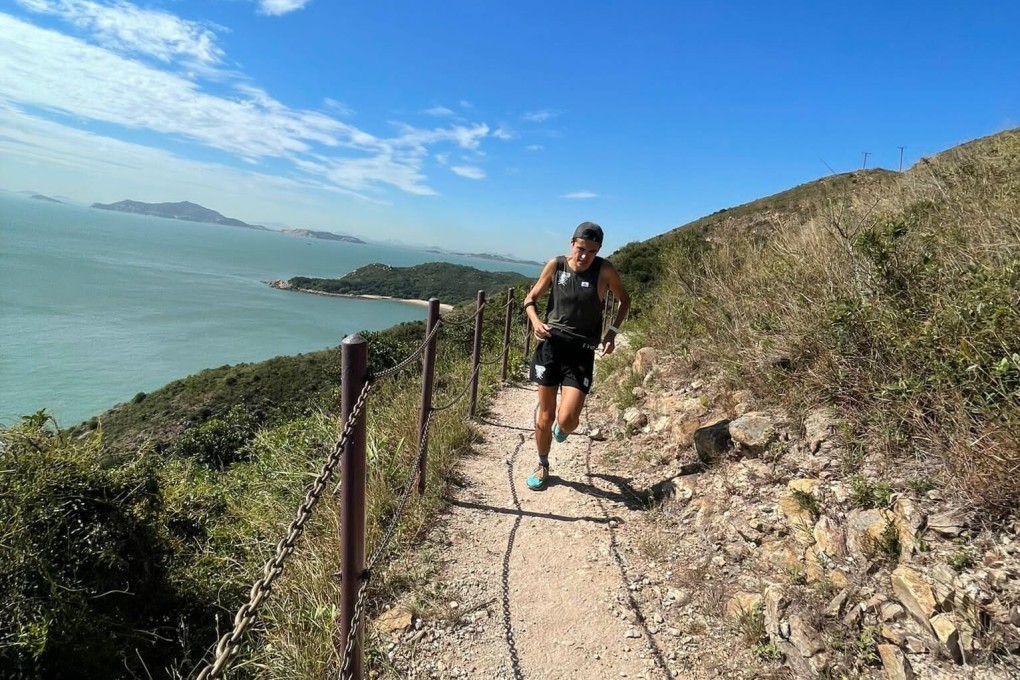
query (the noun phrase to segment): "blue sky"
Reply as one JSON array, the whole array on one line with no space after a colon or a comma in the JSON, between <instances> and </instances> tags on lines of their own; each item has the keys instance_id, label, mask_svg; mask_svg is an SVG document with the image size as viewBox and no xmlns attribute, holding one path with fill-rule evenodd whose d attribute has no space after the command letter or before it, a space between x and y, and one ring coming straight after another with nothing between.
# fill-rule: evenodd
<instances>
[{"instance_id":1,"label":"blue sky","mask_svg":"<svg viewBox=\"0 0 1020 680\"><path fill-rule=\"evenodd\" d=\"M147 2L84 0L0 0L0 189L37 191L82 202L191 200L245 221L356 234L365 238L545 259L564 250L574 225L587 219L601 223L607 232L604 254L700 217L836 172L867 166L896 169L904 145L904 167L953 145L1020 125L1020 3L932 0L925 2L596 1L222 0Z\"/></svg>"}]
</instances>

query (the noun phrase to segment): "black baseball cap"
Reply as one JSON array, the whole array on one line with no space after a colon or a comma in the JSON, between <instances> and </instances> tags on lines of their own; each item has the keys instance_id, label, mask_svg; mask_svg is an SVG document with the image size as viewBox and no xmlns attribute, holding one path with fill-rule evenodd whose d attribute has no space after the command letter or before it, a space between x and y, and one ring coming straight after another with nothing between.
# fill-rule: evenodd
<instances>
[{"instance_id":1,"label":"black baseball cap","mask_svg":"<svg viewBox=\"0 0 1020 680\"><path fill-rule=\"evenodd\" d=\"M603 230L598 224L586 221L581 223L575 230L572 239L582 239L596 242L601 245L603 242Z\"/></svg>"}]
</instances>

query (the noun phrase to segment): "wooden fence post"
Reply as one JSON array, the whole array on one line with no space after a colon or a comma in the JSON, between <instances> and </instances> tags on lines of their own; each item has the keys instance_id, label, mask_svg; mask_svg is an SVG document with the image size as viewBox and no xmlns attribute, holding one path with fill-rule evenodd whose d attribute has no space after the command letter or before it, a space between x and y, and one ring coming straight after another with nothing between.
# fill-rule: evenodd
<instances>
[{"instance_id":1,"label":"wooden fence post","mask_svg":"<svg viewBox=\"0 0 1020 680\"><path fill-rule=\"evenodd\" d=\"M340 537L341 544L340 651L342 655L350 637L359 592L364 574L365 560L366 433L366 414L363 410L348 437L341 462L341 514ZM367 340L355 333L342 341L342 419L346 426L367 379ZM352 680L363 680L364 617L358 623L346 677Z\"/></svg>"},{"instance_id":2,"label":"wooden fence post","mask_svg":"<svg viewBox=\"0 0 1020 680\"><path fill-rule=\"evenodd\" d=\"M431 411L436 357L436 348L437 340L434 335L428 342L424 351L419 423L419 467L418 494L424 494L426 487L427 438L426 425ZM439 315L440 301L434 297L429 299L425 337L429 337L439 322Z\"/></svg>"},{"instance_id":3,"label":"wooden fence post","mask_svg":"<svg viewBox=\"0 0 1020 680\"><path fill-rule=\"evenodd\" d=\"M468 413L469 417L474 417L476 412L476 407L480 366L480 361L483 317L484 313L483 308L485 304L485 294L484 290L480 290L477 294L475 323L473 344L472 367L472 375L469 398L469 409Z\"/></svg>"},{"instance_id":4,"label":"wooden fence post","mask_svg":"<svg viewBox=\"0 0 1020 680\"><path fill-rule=\"evenodd\" d=\"M507 296L503 342L501 376L501 380L506 382L508 373L508 364L510 345L511 326L513 314L514 288L510 287L507 292Z\"/></svg>"}]
</instances>

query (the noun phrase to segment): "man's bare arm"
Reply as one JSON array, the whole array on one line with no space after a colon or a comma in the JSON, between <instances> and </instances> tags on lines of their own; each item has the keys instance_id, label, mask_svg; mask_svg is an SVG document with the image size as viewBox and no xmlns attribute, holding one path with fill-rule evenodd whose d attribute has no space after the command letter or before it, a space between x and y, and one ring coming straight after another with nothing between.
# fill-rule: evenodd
<instances>
[{"instance_id":1,"label":"man's bare arm","mask_svg":"<svg viewBox=\"0 0 1020 680\"><path fill-rule=\"evenodd\" d=\"M618 332L629 311L630 305L630 297L623 284L618 272L612 263L605 261L602 270L602 274L605 278L606 285L620 303L614 319L602 340L603 351L607 354L612 353L615 347L615 339Z\"/></svg>"},{"instance_id":2,"label":"man's bare arm","mask_svg":"<svg viewBox=\"0 0 1020 680\"><path fill-rule=\"evenodd\" d=\"M539 339L546 339L550 333L549 327L538 316L536 304L538 299L551 288L556 267L556 259L554 258L547 262L533 287L525 297L523 302L524 310L530 321L535 335Z\"/></svg>"}]
</instances>

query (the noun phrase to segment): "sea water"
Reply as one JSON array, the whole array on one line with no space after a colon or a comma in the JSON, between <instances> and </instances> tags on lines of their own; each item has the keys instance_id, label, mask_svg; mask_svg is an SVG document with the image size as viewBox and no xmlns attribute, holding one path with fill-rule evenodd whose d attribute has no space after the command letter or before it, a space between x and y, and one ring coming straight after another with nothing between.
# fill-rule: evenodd
<instances>
[{"instance_id":1,"label":"sea water","mask_svg":"<svg viewBox=\"0 0 1020 680\"><path fill-rule=\"evenodd\" d=\"M538 266L438 254L406 247L297 238L277 233L127 214L0 194L0 425L14 425L19 417L45 408L63 427L85 420L144 391L150 391L203 369L334 347L347 335L362 330L378 330L425 316L425 307L403 302L317 296L273 289L264 282L296 276L338 277L373 261L400 267L441 260L489 270L512 271L538 276Z\"/></svg>"}]
</instances>

